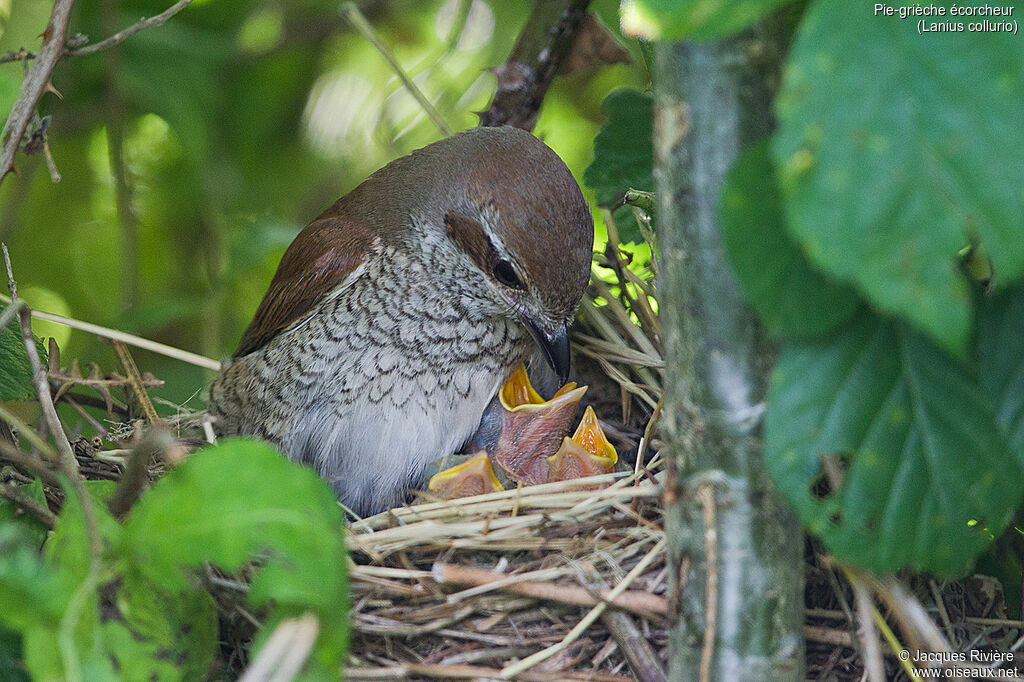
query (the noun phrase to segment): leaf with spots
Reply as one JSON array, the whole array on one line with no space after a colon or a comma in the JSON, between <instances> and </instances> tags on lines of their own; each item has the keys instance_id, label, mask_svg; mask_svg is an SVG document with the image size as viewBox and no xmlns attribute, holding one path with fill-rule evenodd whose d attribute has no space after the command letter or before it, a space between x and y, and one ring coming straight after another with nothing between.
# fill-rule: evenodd
<instances>
[{"instance_id":1,"label":"leaf with spots","mask_svg":"<svg viewBox=\"0 0 1024 682\"><path fill-rule=\"evenodd\" d=\"M769 331L776 337L804 337L824 334L851 317L857 309L859 298L849 287L835 282L810 267L805 257L786 232L773 168L766 141L749 148L735 163L728 176L722 191L719 214L723 240L730 262L745 296Z\"/></svg>"},{"instance_id":2,"label":"leaf with spots","mask_svg":"<svg viewBox=\"0 0 1024 682\"><path fill-rule=\"evenodd\" d=\"M1022 463L1012 454L988 396L982 391L972 368L961 365L919 333L904 324L863 314L826 342L790 344L781 355L771 380L765 430L765 454L770 475L808 526L838 558L883 574L907 566L944 575L961 574L992 538L1005 528L1024 491Z\"/></svg>"},{"instance_id":3,"label":"leaf with spots","mask_svg":"<svg viewBox=\"0 0 1024 682\"><path fill-rule=\"evenodd\" d=\"M971 241L979 240L991 258L997 282L1007 283L1024 273L1024 68L1024 42L1012 34L968 32L917 34L915 22L874 16L870 10L852 12L842 0L819 0L807 10L791 50L783 84L776 105L780 125L773 146L790 231L813 262L838 279L853 283L882 311L900 315L952 353L963 356L970 334L972 314L968 287L957 266L957 252Z\"/></svg>"}]
</instances>

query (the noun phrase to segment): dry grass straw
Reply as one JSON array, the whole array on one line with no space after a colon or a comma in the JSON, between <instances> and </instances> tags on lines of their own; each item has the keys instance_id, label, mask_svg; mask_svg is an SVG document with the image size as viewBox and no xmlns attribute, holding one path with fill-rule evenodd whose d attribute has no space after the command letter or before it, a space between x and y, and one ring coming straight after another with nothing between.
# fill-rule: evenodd
<instances>
[{"instance_id":1,"label":"dry grass straw","mask_svg":"<svg viewBox=\"0 0 1024 682\"><path fill-rule=\"evenodd\" d=\"M662 657L666 642L664 530L658 505L659 487L648 473L618 474L535 486L446 502L431 502L393 510L352 523L346 539L357 561L351 566L353 643L348 679L460 678L573 679L635 680L627 664L627 651L637 643L616 641L600 617L606 608L628 614L641 638Z\"/></svg>"}]
</instances>

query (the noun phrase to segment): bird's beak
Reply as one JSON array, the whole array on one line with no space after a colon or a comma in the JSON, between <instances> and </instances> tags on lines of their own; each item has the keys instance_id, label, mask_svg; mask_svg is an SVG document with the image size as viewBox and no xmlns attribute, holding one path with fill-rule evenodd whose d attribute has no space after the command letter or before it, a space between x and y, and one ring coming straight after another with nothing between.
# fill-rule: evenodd
<instances>
[{"instance_id":1,"label":"bird's beak","mask_svg":"<svg viewBox=\"0 0 1024 682\"><path fill-rule=\"evenodd\" d=\"M550 333L544 331L528 320L523 320L538 346L543 352L546 360L559 377L560 382L564 384L569 376L571 356L567 328L563 326Z\"/></svg>"}]
</instances>

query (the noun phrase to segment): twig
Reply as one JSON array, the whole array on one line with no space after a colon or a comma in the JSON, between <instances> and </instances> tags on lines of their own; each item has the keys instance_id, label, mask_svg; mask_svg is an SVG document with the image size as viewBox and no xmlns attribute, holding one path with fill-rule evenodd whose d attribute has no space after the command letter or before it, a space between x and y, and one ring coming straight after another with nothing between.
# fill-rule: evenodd
<instances>
[{"instance_id":1,"label":"twig","mask_svg":"<svg viewBox=\"0 0 1024 682\"><path fill-rule=\"evenodd\" d=\"M41 522L49 528L53 528L56 521L56 517L45 505L23 493L13 484L0 484L0 497L4 498L24 511L33 515Z\"/></svg>"},{"instance_id":2,"label":"twig","mask_svg":"<svg viewBox=\"0 0 1024 682\"><path fill-rule=\"evenodd\" d=\"M21 61L28 61L36 58L37 54L24 48L21 48L17 50L11 50L0 56L0 64Z\"/></svg>"},{"instance_id":3,"label":"twig","mask_svg":"<svg viewBox=\"0 0 1024 682\"><path fill-rule=\"evenodd\" d=\"M149 18L143 18L136 23L98 42L69 50L65 53L69 56L84 56L117 45L132 35L150 27L160 26L191 3L193 0L179 0L170 7L159 14Z\"/></svg>"},{"instance_id":4,"label":"twig","mask_svg":"<svg viewBox=\"0 0 1024 682\"><path fill-rule=\"evenodd\" d=\"M866 675L869 682L885 682L885 672L878 635L873 617L874 607L867 589L860 580L852 583L854 592L859 624L857 632L861 642Z\"/></svg>"},{"instance_id":5,"label":"twig","mask_svg":"<svg viewBox=\"0 0 1024 682\"><path fill-rule=\"evenodd\" d=\"M618 611L605 611L601 616L601 620L610 633L625 657L638 682L667 682L666 674L658 657L629 615Z\"/></svg>"},{"instance_id":6,"label":"twig","mask_svg":"<svg viewBox=\"0 0 1024 682\"><path fill-rule=\"evenodd\" d=\"M374 46L377 50L389 63L403 84L418 102L435 125L445 137L451 136L453 131L433 105L405 72L388 46L353 2L346 2L342 8L342 13L360 35Z\"/></svg>"},{"instance_id":7,"label":"twig","mask_svg":"<svg viewBox=\"0 0 1024 682\"><path fill-rule=\"evenodd\" d=\"M55 473L38 458L23 452L13 445L5 441L0 440L0 461L6 461L31 472L48 484L58 486L60 482Z\"/></svg>"},{"instance_id":8,"label":"twig","mask_svg":"<svg viewBox=\"0 0 1024 682\"><path fill-rule=\"evenodd\" d=\"M345 678L349 680L407 680L413 677L423 677L446 680L465 679L498 679L501 671L486 667L460 664L452 665L419 663L378 668L350 667L345 670ZM572 673L563 671L556 673L523 673L516 678L528 682L562 682L566 680L585 680L589 682L631 682L632 678L612 674L592 673Z\"/></svg>"},{"instance_id":9,"label":"twig","mask_svg":"<svg viewBox=\"0 0 1024 682\"><path fill-rule=\"evenodd\" d=\"M37 395L45 422L56 445L62 470L81 503L90 541L90 572L85 582L98 581L100 553L102 549L95 512L92 501L86 491L79 474L77 460L57 415L50 392L47 374L40 361L31 329L31 318L29 308L23 307L18 315L26 353L33 371ZM12 301L17 300L17 288L6 244L0 244L8 277L8 285ZM70 607L66 613L66 619L77 616Z\"/></svg>"},{"instance_id":10,"label":"twig","mask_svg":"<svg viewBox=\"0 0 1024 682\"><path fill-rule=\"evenodd\" d=\"M713 483L705 482L698 488L697 497L702 506L705 540L705 549L707 570L705 602L705 622L699 678L701 682L710 682L717 626L718 598L718 545L717 526Z\"/></svg>"},{"instance_id":11,"label":"twig","mask_svg":"<svg viewBox=\"0 0 1024 682\"><path fill-rule=\"evenodd\" d=\"M147 467L154 454L174 447L174 441L166 428L156 428L148 431L145 437L132 448L125 461L123 474L115 490L108 503L108 508L115 517L122 518L126 515L144 490L148 481Z\"/></svg>"},{"instance_id":12,"label":"twig","mask_svg":"<svg viewBox=\"0 0 1024 682\"><path fill-rule=\"evenodd\" d=\"M559 642L515 663L509 665L502 669L500 677L504 679L510 679L514 677L565 649L574 641L579 638L604 611L608 605L605 601L596 606ZM612 602L619 597L638 576L642 574L664 548L665 540L661 539L608 594L607 599Z\"/></svg>"},{"instance_id":13,"label":"twig","mask_svg":"<svg viewBox=\"0 0 1024 682\"><path fill-rule=\"evenodd\" d=\"M489 108L480 114L480 126L510 125L527 130L533 130L541 103L563 60L567 56L586 17L589 0L535 0L531 14L506 62L493 70L498 80L496 91Z\"/></svg>"},{"instance_id":14,"label":"twig","mask_svg":"<svg viewBox=\"0 0 1024 682\"><path fill-rule=\"evenodd\" d=\"M6 327L15 317L25 305L24 301L19 300L14 303L6 307L0 315L0 330Z\"/></svg>"},{"instance_id":15,"label":"twig","mask_svg":"<svg viewBox=\"0 0 1024 682\"><path fill-rule=\"evenodd\" d=\"M207 357L127 333L67 317L37 310L31 310L31 316L37 319L53 322L101 336L113 340L121 341L130 345L207 369L219 372L221 366L219 362ZM0 302L10 303L10 299L0 294Z\"/></svg>"},{"instance_id":16,"label":"twig","mask_svg":"<svg viewBox=\"0 0 1024 682\"><path fill-rule=\"evenodd\" d=\"M24 436L34 448L36 448L44 458L59 463L59 459L57 454L52 447L36 434L34 430L18 417L0 405L0 420L2 420L17 430L19 436Z\"/></svg>"},{"instance_id":17,"label":"twig","mask_svg":"<svg viewBox=\"0 0 1024 682\"><path fill-rule=\"evenodd\" d=\"M43 421L55 443L64 469L69 476L77 475L78 466L73 451L57 415L51 396L46 370L41 363L31 329L31 318L26 305L19 308L19 317L22 336L28 359L33 370L33 378L42 409ZM2 251L8 278L8 286L12 301L17 300L17 286L14 278L10 259L6 244L2 244Z\"/></svg>"},{"instance_id":18,"label":"twig","mask_svg":"<svg viewBox=\"0 0 1024 682\"><path fill-rule=\"evenodd\" d=\"M163 420L158 415L146 390L140 373L135 362L124 343L118 340L112 340L111 342L125 370L129 384L147 421L152 425L162 424Z\"/></svg>"},{"instance_id":19,"label":"twig","mask_svg":"<svg viewBox=\"0 0 1024 682\"><path fill-rule=\"evenodd\" d=\"M239 682L288 682L294 679L305 662L315 642L319 629L319 620L313 613L306 613L298 619L284 619L275 629L260 651L256 658L242 676Z\"/></svg>"},{"instance_id":20,"label":"twig","mask_svg":"<svg viewBox=\"0 0 1024 682\"><path fill-rule=\"evenodd\" d=\"M667 602L661 597L641 591L627 591L612 599L609 590L603 590L597 593L597 598L591 591L578 586L530 580L520 580L501 585L498 589L539 599L580 606L592 607L602 603L646 616L667 613ZM435 563L433 567L433 577L439 583L475 586L487 585L515 577L507 574L449 564Z\"/></svg>"},{"instance_id":21,"label":"twig","mask_svg":"<svg viewBox=\"0 0 1024 682\"><path fill-rule=\"evenodd\" d=\"M12 108L0 137L0 184L14 168L14 158L39 101L49 85L52 71L64 53L64 45L68 22L73 0L56 0L48 24L42 34L43 38L41 46L34 61L21 85L19 97Z\"/></svg>"}]
</instances>

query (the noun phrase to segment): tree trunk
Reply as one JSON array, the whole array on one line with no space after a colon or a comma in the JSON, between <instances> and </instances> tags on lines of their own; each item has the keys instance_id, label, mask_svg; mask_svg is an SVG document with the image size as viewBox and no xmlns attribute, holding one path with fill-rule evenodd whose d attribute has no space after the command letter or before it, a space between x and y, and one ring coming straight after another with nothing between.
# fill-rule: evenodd
<instances>
[{"instance_id":1,"label":"tree trunk","mask_svg":"<svg viewBox=\"0 0 1024 682\"><path fill-rule=\"evenodd\" d=\"M772 489L764 469L760 436L767 374L773 351L751 309L745 304L724 253L717 220L718 201L725 174L746 144L768 135L772 124L770 104L782 56L782 42L762 30L718 44L662 44L656 47L655 178L659 204L661 290L660 305L666 328L667 378L664 426L670 453L666 519L678 622L672 633L670 677L677 680L803 680L802 607L802 535L797 520Z\"/></svg>"}]
</instances>

